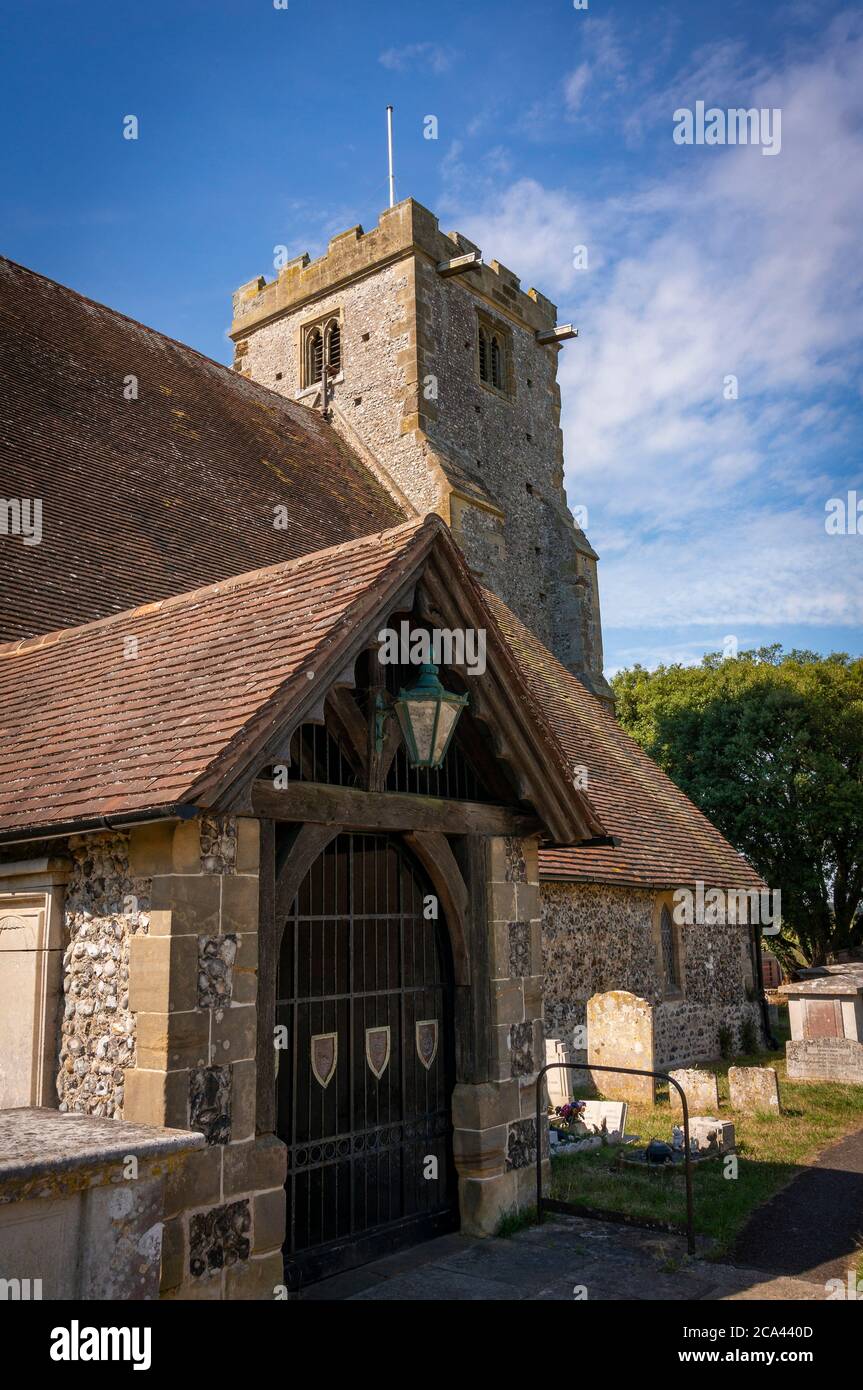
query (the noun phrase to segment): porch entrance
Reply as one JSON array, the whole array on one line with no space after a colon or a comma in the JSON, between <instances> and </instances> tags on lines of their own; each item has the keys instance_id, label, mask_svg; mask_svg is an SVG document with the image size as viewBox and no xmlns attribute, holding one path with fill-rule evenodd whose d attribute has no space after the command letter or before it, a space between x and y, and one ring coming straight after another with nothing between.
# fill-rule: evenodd
<instances>
[{"instance_id":1,"label":"porch entrance","mask_svg":"<svg viewBox=\"0 0 863 1390\"><path fill-rule=\"evenodd\" d=\"M286 1027L287 1047L277 1052L277 1132L288 1148L287 1198L286 1281L293 1288L458 1226L457 1192L452 1153L451 1097L454 1083L453 980L449 941L444 919L425 916L433 887L396 836L342 833L327 846L303 880L287 918L279 962L276 1023Z\"/></svg>"}]
</instances>

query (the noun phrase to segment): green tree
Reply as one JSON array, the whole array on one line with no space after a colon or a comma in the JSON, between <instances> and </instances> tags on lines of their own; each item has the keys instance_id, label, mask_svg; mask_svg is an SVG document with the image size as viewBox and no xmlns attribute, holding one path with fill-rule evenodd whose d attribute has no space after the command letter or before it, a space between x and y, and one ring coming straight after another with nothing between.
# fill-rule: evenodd
<instances>
[{"instance_id":1,"label":"green tree","mask_svg":"<svg viewBox=\"0 0 863 1390\"><path fill-rule=\"evenodd\" d=\"M650 673L639 666L620 672L613 680L619 721L757 869L770 886L782 890L783 933L770 944L787 958L796 946L809 964L822 964L828 953L863 945L863 660L836 653L824 659L807 650L784 653L778 645L724 659L720 654L706 656L700 667L663 666Z\"/></svg>"}]
</instances>

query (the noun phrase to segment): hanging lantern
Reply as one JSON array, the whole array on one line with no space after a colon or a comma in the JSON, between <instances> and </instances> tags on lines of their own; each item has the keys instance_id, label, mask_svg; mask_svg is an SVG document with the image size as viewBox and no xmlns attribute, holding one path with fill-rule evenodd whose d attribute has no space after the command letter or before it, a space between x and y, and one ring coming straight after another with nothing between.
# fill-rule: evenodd
<instances>
[{"instance_id":1,"label":"hanging lantern","mask_svg":"<svg viewBox=\"0 0 863 1390\"><path fill-rule=\"evenodd\" d=\"M446 690L438 680L438 666L431 664L422 665L417 683L408 690L401 690L394 704L412 766L434 769L441 765L462 710L468 703L468 694L458 695Z\"/></svg>"}]
</instances>

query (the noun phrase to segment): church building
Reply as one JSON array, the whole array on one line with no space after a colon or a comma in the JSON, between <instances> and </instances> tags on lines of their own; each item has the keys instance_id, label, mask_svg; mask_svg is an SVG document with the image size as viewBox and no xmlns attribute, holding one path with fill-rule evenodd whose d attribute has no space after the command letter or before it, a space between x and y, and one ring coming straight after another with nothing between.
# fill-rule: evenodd
<instances>
[{"instance_id":1,"label":"church building","mask_svg":"<svg viewBox=\"0 0 863 1390\"><path fill-rule=\"evenodd\" d=\"M303 254L234 294L232 369L10 261L0 261L0 331L4 345L0 536L0 1109L105 1119L197 1135L197 1147L165 1177L155 1253L155 1289L167 1298L269 1298L447 1229L486 1235L535 1198L537 1072L548 1056L596 1060L589 1001L601 995L649 1013L654 1069L705 1059L762 1025L758 944L749 925L679 924L674 892L701 886L755 897L765 887L749 865L617 724L603 665L597 555L567 508L556 360L574 334L543 296L409 199L382 213L377 228L343 232L316 261Z\"/></svg>"}]
</instances>

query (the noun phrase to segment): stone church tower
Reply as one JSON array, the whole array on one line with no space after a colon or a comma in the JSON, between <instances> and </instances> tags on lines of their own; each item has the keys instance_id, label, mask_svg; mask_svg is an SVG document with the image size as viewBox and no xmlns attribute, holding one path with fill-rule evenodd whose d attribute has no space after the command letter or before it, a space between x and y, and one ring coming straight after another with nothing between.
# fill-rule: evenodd
<instances>
[{"instance_id":1,"label":"stone church tower","mask_svg":"<svg viewBox=\"0 0 863 1390\"><path fill-rule=\"evenodd\" d=\"M433 214L410 198L383 212L377 227L367 233L357 226L331 239L326 254L312 262L306 253L285 264L274 281L252 280L234 294L235 369L265 386L313 406L322 406L322 374L326 371L327 407L334 425L411 515L438 512L451 528L479 580L498 594L570 670L601 698L611 698L604 676L596 554L567 508L556 359L567 330L556 329L556 306L536 290L523 291L516 275L495 261L483 265L479 249L458 233L443 235Z\"/></svg>"}]
</instances>

